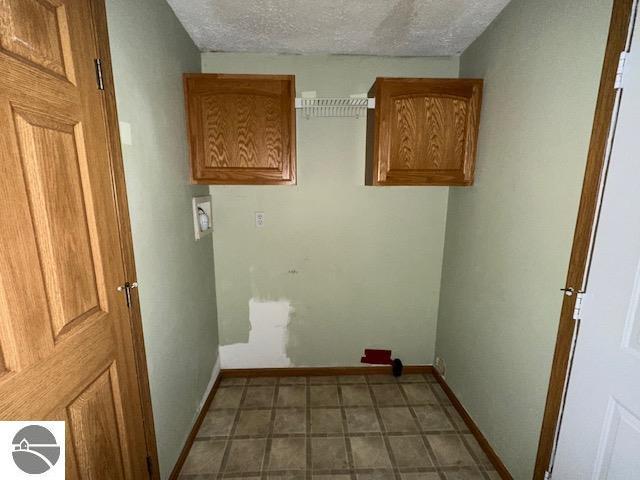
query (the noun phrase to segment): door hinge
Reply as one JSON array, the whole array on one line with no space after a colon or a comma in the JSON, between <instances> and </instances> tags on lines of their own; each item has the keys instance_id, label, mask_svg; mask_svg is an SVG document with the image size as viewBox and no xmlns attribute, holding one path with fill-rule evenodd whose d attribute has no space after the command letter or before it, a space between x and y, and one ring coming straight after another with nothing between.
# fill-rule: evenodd
<instances>
[{"instance_id":1,"label":"door hinge","mask_svg":"<svg viewBox=\"0 0 640 480\"><path fill-rule=\"evenodd\" d=\"M153 464L152 460L150 456L147 456L146 459L147 468L150 480L152 477L153 479Z\"/></svg>"},{"instance_id":2,"label":"door hinge","mask_svg":"<svg viewBox=\"0 0 640 480\"><path fill-rule=\"evenodd\" d=\"M624 51L620 53L616 74L614 85L614 89L622 89L623 87L624 73L625 67L627 60L628 52Z\"/></svg>"},{"instance_id":3,"label":"door hinge","mask_svg":"<svg viewBox=\"0 0 640 480\"><path fill-rule=\"evenodd\" d=\"M551 480L552 476L552 474L551 472L547 470L544 474L544 480Z\"/></svg>"},{"instance_id":4,"label":"door hinge","mask_svg":"<svg viewBox=\"0 0 640 480\"><path fill-rule=\"evenodd\" d=\"M128 308L131 308L131 290L138 287L138 283L136 282L126 282L122 285L117 287L117 291L122 292L124 292L125 296L126 303Z\"/></svg>"},{"instance_id":5,"label":"door hinge","mask_svg":"<svg viewBox=\"0 0 640 480\"><path fill-rule=\"evenodd\" d=\"M576 298L574 306L573 319L576 320L580 320L581 318L580 317L583 300L584 296L584 292L580 292L576 293Z\"/></svg>"},{"instance_id":6,"label":"door hinge","mask_svg":"<svg viewBox=\"0 0 640 480\"><path fill-rule=\"evenodd\" d=\"M96 74L96 78L97 86L99 90L104 90L104 83L102 65L102 60L98 58L94 60L95 64Z\"/></svg>"}]
</instances>

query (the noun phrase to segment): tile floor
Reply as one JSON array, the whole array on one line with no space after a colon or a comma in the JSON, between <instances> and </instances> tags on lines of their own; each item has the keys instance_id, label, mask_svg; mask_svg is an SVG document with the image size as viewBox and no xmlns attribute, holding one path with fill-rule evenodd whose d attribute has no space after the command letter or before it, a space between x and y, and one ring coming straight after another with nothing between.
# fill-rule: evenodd
<instances>
[{"instance_id":1,"label":"tile floor","mask_svg":"<svg viewBox=\"0 0 640 480\"><path fill-rule=\"evenodd\" d=\"M229 378L222 381L181 472L180 479L255 478L285 480L309 479L316 480L451 480L500 479L439 385L431 375L406 374L397 380L390 375L325 377Z\"/></svg>"}]
</instances>

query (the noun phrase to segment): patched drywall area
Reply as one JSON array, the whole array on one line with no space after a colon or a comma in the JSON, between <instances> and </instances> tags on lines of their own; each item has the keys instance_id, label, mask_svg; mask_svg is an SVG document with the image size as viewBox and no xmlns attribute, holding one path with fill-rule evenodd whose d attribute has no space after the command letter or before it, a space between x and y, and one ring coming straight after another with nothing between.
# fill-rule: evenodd
<instances>
[{"instance_id":1,"label":"patched drywall area","mask_svg":"<svg viewBox=\"0 0 640 480\"><path fill-rule=\"evenodd\" d=\"M225 345L220 347L221 368L254 368L258 366L265 368L290 367L292 363L287 355L288 329L290 317L293 312L290 302L286 299L274 301L255 299L249 299L249 317L250 327L248 342Z\"/></svg>"},{"instance_id":2,"label":"patched drywall area","mask_svg":"<svg viewBox=\"0 0 640 480\"><path fill-rule=\"evenodd\" d=\"M215 0L167 0L201 51L231 52L375 55L404 56L431 56L452 55L462 52L490 23L507 4L509 0L393 0L277 0L261 1Z\"/></svg>"},{"instance_id":3,"label":"patched drywall area","mask_svg":"<svg viewBox=\"0 0 640 480\"><path fill-rule=\"evenodd\" d=\"M280 365L303 366L358 365L363 347L389 348L407 364L430 364L433 360L436 322L438 308L448 187L364 187L366 119L362 118L314 118L307 120L297 114L298 186L212 186L215 262L221 352L224 368L262 366L261 357L243 358L254 350ZM202 54L203 72L240 73L295 73L297 91L315 90L319 96L341 96L368 91L376 76L458 77L458 58L399 58L326 56L225 54ZM255 212L264 212L264 227L255 227ZM284 333L285 311L284 300L289 304L288 324ZM284 357L277 346L285 338Z\"/></svg>"},{"instance_id":4,"label":"patched drywall area","mask_svg":"<svg viewBox=\"0 0 640 480\"><path fill-rule=\"evenodd\" d=\"M450 190L436 354L446 360L447 381L516 479L531 479L533 470L562 301L560 288L564 286L581 189L611 9L611 0L513 0L483 35L461 56L461 76L485 78L475 186Z\"/></svg>"}]
</instances>

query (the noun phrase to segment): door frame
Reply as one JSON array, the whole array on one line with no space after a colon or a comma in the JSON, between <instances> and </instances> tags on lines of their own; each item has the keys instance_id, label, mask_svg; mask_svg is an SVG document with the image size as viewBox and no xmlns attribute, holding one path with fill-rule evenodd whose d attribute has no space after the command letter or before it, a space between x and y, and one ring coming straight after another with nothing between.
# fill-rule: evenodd
<instances>
[{"instance_id":1,"label":"door frame","mask_svg":"<svg viewBox=\"0 0 640 480\"><path fill-rule=\"evenodd\" d=\"M93 29L96 36L97 54L101 61L104 90L102 100L105 116L108 155L110 162L113 188L115 193L115 200L120 242L125 276L128 282L137 281L130 219L127 196L118 120L106 14L105 0L90 0ZM152 406L139 300L135 288L131 293L131 304L129 310L129 316L139 390L140 394L149 473L151 480L160 480L160 474Z\"/></svg>"},{"instance_id":2,"label":"door frame","mask_svg":"<svg viewBox=\"0 0 640 480\"><path fill-rule=\"evenodd\" d=\"M591 242L598 212L600 189L604 174L605 158L617 93L614 87L620 53L625 50L634 0L613 0L613 4L590 141L582 189L565 287L578 292L584 288L583 282L590 254ZM576 295L565 295L563 299L546 401L533 478L535 480L543 480L550 463L557 434L565 393L565 386L570 368L576 322L573 317L576 300Z\"/></svg>"}]
</instances>

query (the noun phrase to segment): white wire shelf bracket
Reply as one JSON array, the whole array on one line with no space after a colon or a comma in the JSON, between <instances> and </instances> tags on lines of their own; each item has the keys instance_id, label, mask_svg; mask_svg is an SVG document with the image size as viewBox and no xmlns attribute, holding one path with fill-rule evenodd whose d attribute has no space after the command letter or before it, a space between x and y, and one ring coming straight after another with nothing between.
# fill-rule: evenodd
<instances>
[{"instance_id":1,"label":"white wire shelf bracket","mask_svg":"<svg viewBox=\"0 0 640 480\"><path fill-rule=\"evenodd\" d=\"M367 109L375 109L375 98L352 98L295 98L295 108L301 111L305 118L318 117L353 117L358 118L366 114Z\"/></svg>"}]
</instances>

